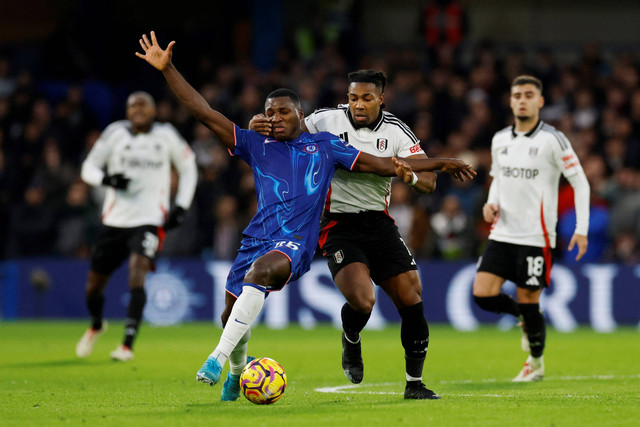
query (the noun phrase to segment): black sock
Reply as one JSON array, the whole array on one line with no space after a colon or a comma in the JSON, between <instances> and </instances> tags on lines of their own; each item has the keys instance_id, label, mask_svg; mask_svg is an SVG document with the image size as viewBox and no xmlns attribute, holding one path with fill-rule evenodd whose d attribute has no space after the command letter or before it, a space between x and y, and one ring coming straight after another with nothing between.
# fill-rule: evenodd
<instances>
[{"instance_id":1,"label":"black sock","mask_svg":"<svg viewBox=\"0 0 640 427\"><path fill-rule=\"evenodd\" d=\"M105 299L102 291L93 291L86 294L86 302L87 306L91 319L91 327L96 330L102 329L103 308Z\"/></svg>"},{"instance_id":2,"label":"black sock","mask_svg":"<svg viewBox=\"0 0 640 427\"><path fill-rule=\"evenodd\" d=\"M477 305L484 310L496 313L506 313L518 317L520 314L519 306L515 300L508 295L501 293L499 295L490 297L480 297L474 296L474 299Z\"/></svg>"},{"instance_id":3,"label":"black sock","mask_svg":"<svg viewBox=\"0 0 640 427\"><path fill-rule=\"evenodd\" d=\"M421 378L429 342L429 328L424 314L423 301L412 306L403 308L398 310L402 319L401 324L401 341L405 351L406 373L410 376L416 378Z\"/></svg>"},{"instance_id":4,"label":"black sock","mask_svg":"<svg viewBox=\"0 0 640 427\"><path fill-rule=\"evenodd\" d=\"M133 288L130 292L130 300L127 313L127 319L125 329L125 336L123 344L129 348L133 348L133 343L137 334L141 321L146 300L146 294L144 288Z\"/></svg>"},{"instance_id":5,"label":"black sock","mask_svg":"<svg viewBox=\"0 0 640 427\"><path fill-rule=\"evenodd\" d=\"M546 329L544 317L539 308L539 303L533 304L518 304L521 313L524 320L527 335L531 351L531 356L536 357L542 356L545 345L546 337Z\"/></svg>"},{"instance_id":6,"label":"black sock","mask_svg":"<svg viewBox=\"0 0 640 427\"><path fill-rule=\"evenodd\" d=\"M342 308L341 313L343 328L346 336L350 341L354 342L358 341L360 333L366 325L371 315L371 313L364 314L356 311L347 303L345 303Z\"/></svg>"}]
</instances>

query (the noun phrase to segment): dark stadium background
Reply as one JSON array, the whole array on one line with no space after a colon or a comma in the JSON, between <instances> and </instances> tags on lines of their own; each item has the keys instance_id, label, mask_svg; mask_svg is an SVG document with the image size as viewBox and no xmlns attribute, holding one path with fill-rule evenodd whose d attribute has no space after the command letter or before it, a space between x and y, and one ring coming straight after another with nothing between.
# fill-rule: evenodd
<instances>
[{"instance_id":1,"label":"dark stadium background","mask_svg":"<svg viewBox=\"0 0 640 427\"><path fill-rule=\"evenodd\" d=\"M473 164L480 175L471 185L457 185L441 175L434 195L419 195L402 185L395 186L391 212L414 253L429 270L424 280L426 301L433 285L432 319L456 323L446 306L454 275L474 263L489 233L478 209L486 198L490 135L510 123L507 94L510 80L520 73L536 74L545 84L543 118L567 134L583 163L592 188L590 246L585 262L576 266L564 251L574 223L571 188L561 182L557 259L559 270L579 284L575 296L567 303L577 321L605 330L640 320L628 308L638 304L636 263L640 254L640 26L640 3L629 1L606 3L594 1L461 1L357 0L302 2L292 0L209 2L186 0L179 2L28 0L0 2L0 260L0 318L39 317L82 317L82 289L88 254L98 225L102 193L79 182L79 165L102 129L112 121L124 118L125 97L133 90L147 90L158 100L159 120L173 122L198 153L200 180L196 198L183 227L169 234L164 251L168 270L182 270L195 261L200 267L232 260L241 230L254 209L251 173L244 165L228 158L217 142L177 104L158 73L134 56L140 35L155 29L162 45L176 39L174 62L192 84L216 107L243 127L260 108L264 95L277 86L292 87L300 93L306 113L345 101L346 72L359 68L379 68L389 73L385 106L411 126L430 156L458 156ZM216 317L214 292L196 273L202 311L191 311L191 319ZM426 4L450 7L448 14L426 17ZM316 307L308 306L311 320L332 320ZM326 276L319 281L328 293L333 289ZM289 318L299 322L307 315L297 313ZM437 26L445 21L453 24L447 31ZM79 304L62 303L77 296ZM593 311L596 299L604 305Z\"/></svg>"}]
</instances>

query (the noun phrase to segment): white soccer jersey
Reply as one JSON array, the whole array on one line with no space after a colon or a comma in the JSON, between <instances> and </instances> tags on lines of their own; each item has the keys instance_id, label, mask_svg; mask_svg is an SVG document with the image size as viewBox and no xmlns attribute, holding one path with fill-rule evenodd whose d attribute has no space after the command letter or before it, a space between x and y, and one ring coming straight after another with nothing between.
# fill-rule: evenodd
<instances>
[{"instance_id":1,"label":"white soccer jersey","mask_svg":"<svg viewBox=\"0 0 640 427\"><path fill-rule=\"evenodd\" d=\"M560 173L569 178L576 174L584 174L578 158L565 135L550 125L540 121L534 129L524 135L517 135L511 126L494 134L491 147L492 159L491 174L493 178L488 203L499 204L499 213L494 221L489 238L493 240L515 244L542 247L555 247L558 200L558 192ZM586 234L586 229L581 234Z\"/></svg>"},{"instance_id":2,"label":"white soccer jersey","mask_svg":"<svg viewBox=\"0 0 640 427\"><path fill-rule=\"evenodd\" d=\"M118 190L108 186L102 212L102 220L105 225L126 228L144 225L163 225L169 208L170 194L171 164L173 164L180 176L179 185L175 200L176 204L186 209L191 205L197 182L197 170L194 153L188 145L171 124L154 123L148 133L131 134L129 121L123 120L112 123L105 129L83 163L81 175L83 180L93 186L101 185L105 172L110 175L121 173L131 180L126 190Z\"/></svg>"},{"instance_id":3,"label":"white soccer jersey","mask_svg":"<svg viewBox=\"0 0 640 427\"><path fill-rule=\"evenodd\" d=\"M350 117L347 104L340 104L337 108L317 110L305 118L305 124L310 133L325 131L335 134L357 149L378 157L407 157L424 153L417 138L406 124L392 114L383 111L381 116L373 123L367 127L356 128ZM334 174L328 194L325 209L330 212L341 213L355 213L367 210L384 211L388 208L391 188L391 177L382 177L372 173L352 173L338 168Z\"/></svg>"}]
</instances>

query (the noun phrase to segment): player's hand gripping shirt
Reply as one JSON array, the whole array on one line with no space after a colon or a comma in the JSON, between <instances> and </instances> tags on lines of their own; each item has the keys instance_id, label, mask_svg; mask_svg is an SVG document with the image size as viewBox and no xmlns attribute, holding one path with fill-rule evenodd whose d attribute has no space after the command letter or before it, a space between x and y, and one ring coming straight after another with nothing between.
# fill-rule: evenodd
<instances>
[{"instance_id":1,"label":"player's hand gripping shirt","mask_svg":"<svg viewBox=\"0 0 640 427\"><path fill-rule=\"evenodd\" d=\"M513 127L505 128L494 135L491 148L492 158L491 174L493 178L488 203L499 204L499 213L494 221L489 238L498 241L516 244L543 247L555 247L559 180L561 174L567 177L577 174L584 174L577 156L565 135L550 125L540 121L534 129L526 134L518 135L513 131Z\"/></svg>"},{"instance_id":2,"label":"player's hand gripping shirt","mask_svg":"<svg viewBox=\"0 0 640 427\"><path fill-rule=\"evenodd\" d=\"M245 235L266 240L284 240L292 242L299 242L311 255L315 251L321 213L329 185L338 166L351 171L360 153L334 135L325 132L314 134L304 133L292 141L278 141L255 132L241 129L234 125L235 133L235 147L232 154L240 157L250 165L253 171L258 205L257 212L244 232Z\"/></svg>"},{"instance_id":3,"label":"player's hand gripping shirt","mask_svg":"<svg viewBox=\"0 0 640 427\"><path fill-rule=\"evenodd\" d=\"M407 157L424 153L417 138L407 125L390 113L383 111L381 116L369 126L357 128L351 120L348 111L348 105L342 104L334 109L320 109L305 118L307 129L312 133L326 131L339 136L351 145L357 149L378 157ZM328 212L345 213L355 213L367 210L384 211L388 208L391 189L392 177L382 177L372 173L352 173L342 170L337 170L332 180L325 208Z\"/></svg>"},{"instance_id":4,"label":"player's hand gripping shirt","mask_svg":"<svg viewBox=\"0 0 640 427\"><path fill-rule=\"evenodd\" d=\"M127 228L145 225L163 226L169 209L170 197L171 164L173 164L180 176L179 185L175 200L176 204L186 209L192 202L197 182L197 170L194 153L171 124L161 123L154 123L148 133L132 134L129 121L123 120L112 123L106 128L96 142L82 166L82 179L89 184L96 186L101 184L105 172L110 175L121 173L130 180L126 190L118 190L111 187L107 188L102 214L103 223L109 226Z\"/></svg>"}]
</instances>

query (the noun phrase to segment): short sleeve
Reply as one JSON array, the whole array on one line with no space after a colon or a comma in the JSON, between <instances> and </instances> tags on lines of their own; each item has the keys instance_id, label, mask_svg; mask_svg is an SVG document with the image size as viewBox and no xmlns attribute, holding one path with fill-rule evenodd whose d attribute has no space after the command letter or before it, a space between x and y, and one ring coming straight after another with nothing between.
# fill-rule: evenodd
<instances>
[{"instance_id":1,"label":"short sleeve","mask_svg":"<svg viewBox=\"0 0 640 427\"><path fill-rule=\"evenodd\" d=\"M251 164L250 148L251 146L251 137L256 133L252 131L246 130L240 128L234 124L234 135L235 145L233 150L229 150L229 153L233 156L239 157L249 164Z\"/></svg>"},{"instance_id":2,"label":"short sleeve","mask_svg":"<svg viewBox=\"0 0 640 427\"><path fill-rule=\"evenodd\" d=\"M304 118L305 124L309 133L318 133L319 131L318 127L317 126L317 116L316 112L314 112Z\"/></svg>"},{"instance_id":3,"label":"short sleeve","mask_svg":"<svg viewBox=\"0 0 640 427\"><path fill-rule=\"evenodd\" d=\"M352 170L361 152L336 136L328 133L324 133L330 138L331 146L336 165L348 170Z\"/></svg>"}]
</instances>

